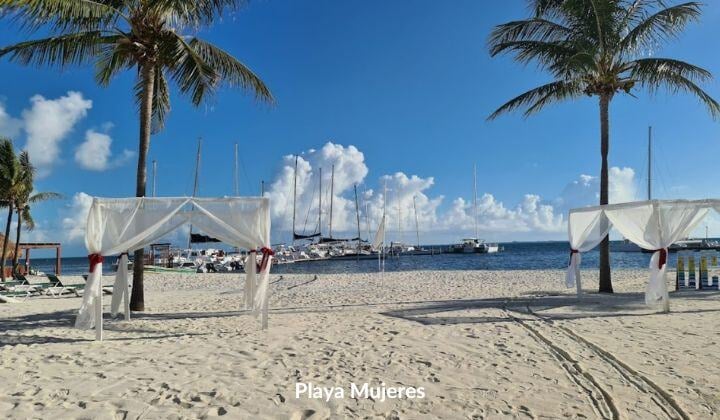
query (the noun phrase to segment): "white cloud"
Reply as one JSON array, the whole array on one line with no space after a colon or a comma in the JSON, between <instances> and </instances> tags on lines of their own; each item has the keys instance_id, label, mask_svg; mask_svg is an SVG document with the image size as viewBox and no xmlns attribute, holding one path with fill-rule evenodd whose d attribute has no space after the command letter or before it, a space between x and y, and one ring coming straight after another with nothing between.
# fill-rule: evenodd
<instances>
[{"instance_id":1,"label":"white cloud","mask_svg":"<svg viewBox=\"0 0 720 420\"><path fill-rule=\"evenodd\" d=\"M6 136L4 137L14 138L19 134L22 127L22 121L14 118L9 115L6 110L4 104L0 103L0 136Z\"/></svg>"},{"instance_id":2,"label":"white cloud","mask_svg":"<svg viewBox=\"0 0 720 420\"><path fill-rule=\"evenodd\" d=\"M72 130L77 122L86 116L88 111L92 106L92 101L85 99L81 93L70 91L66 95L56 99L47 99L40 95L35 95L30 99L32 106L22 113L25 130L27 134L27 142L25 148L28 152L31 160L38 170L38 177L44 177L50 173L55 162L60 158L60 144Z\"/></svg>"},{"instance_id":3,"label":"white cloud","mask_svg":"<svg viewBox=\"0 0 720 420\"><path fill-rule=\"evenodd\" d=\"M332 167L334 164L333 211L333 228L335 232L348 230L356 224L350 220L350 216L354 217L354 199L345 198L351 191L354 184L360 184L368 173L368 169L364 162L364 155L354 146L345 147L328 142L319 150L312 149L298 156L297 196L297 231L302 232L304 227L308 233L316 229L318 216L317 209L320 171L322 167L323 209L323 222L325 235L329 229L330 197ZM271 199L273 220L277 229L290 230L292 225L293 198L294 156L288 155L283 158L283 165L266 194Z\"/></svg>"},{"instance_id":4,"label":"white cloud","mask_svg":"<svg viewBox=\"0 0 720 420\"><path fill-rule=\"evenodd\" d=\"M77 149L75 155L76 162L84 169L95 171L103 171L115 167L120 166L134 157L135 153L129 150L124 150L121 156L115 160L111 160L112 153L111 150L112 138L107 134L90 129L86 131L85 140Z\"/></svg>"},{"instance_id":5,"label":"white cloud","mask_svg":"<svg viewBox=\"0 0 720 420\"><path fill-rule=\"evenodd\" d=\"M84 239L89 210L92 204L93 197L83 192L78 192L73 197L72 201L66 211L61 223L64 233L63 237L68 242L78 242Z\"/></svg>"},{"instance_id":6,"label":"white cloud","mask_svg":"<svg viewBox=\"0 0 720 420\"><path fill-rule=\"evenodd\" d=\"M553 203L555 207L565 212L572 208L581 207L599 204L599 196L600 186L599 177L587 175L580 175L579 179L573 181L567 185L560 195ZM635 175L635 171L631 168L626 167L622 168L612 166L609 170L609 199L610 203L619 203L637 200L638 193Z\"/></svg>"},{"instance_id":7,"label":"white cloud","mask_svg":"<svg viewBox=\"0 0 720 420\"><path fill-rule=\"evenodd\" d=\"M317 228L319 167L323 168L323 234L327 236L329 228L331 165L335 163L335 179L333 203L333 235L343 237L356 236L357 230L353 184L359 184L361 234L368 237L367 220L372 234L381 220L384 200L384 185L388 188L386 205L389 240L401 240L414 243L415 219L415 207L422 237L427 241L456 240L461 237L472 235L474 231L474 207L471 199L460 197L453 199L447 208L443 207L445 196L432 196L429 191L435 184L434 178L402 173L381 176L375 185L369 185L371 181L367 179L368 169L364 161L364 155L355 147L327 143L319 150L309 150L298 157L296 232L301 233L314 233ZM541 239L562 239L566 230L566 213L570 208L593 205L598 201L599 183L596 177L581 174L578 179L568 184L555 200L544 200L537 194L528 193L518 198L517 204L508 205L498 200L489 191L478 196L477 215L479 235L486 238ZM282 239L286 239L292 226L294 156L285 156L281 167L266 195L271 198L273 227ZM634 169L612 167L610 171L610 197L612 202L632 201L636 194Z\"/></svg>"}]
</instances>

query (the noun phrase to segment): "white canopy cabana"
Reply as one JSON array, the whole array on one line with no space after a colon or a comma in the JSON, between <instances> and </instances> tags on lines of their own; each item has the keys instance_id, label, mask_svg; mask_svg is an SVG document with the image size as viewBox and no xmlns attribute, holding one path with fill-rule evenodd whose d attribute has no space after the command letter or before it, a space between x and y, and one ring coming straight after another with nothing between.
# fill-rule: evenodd
<instances>
[{"instance_id":1,"label":"white canopy cabana","mask_svg":"<svg viewBox=\"0 0 720 420\"><path fill-rule=\"evenodd\" d=\"M86 246L89 254L90 270L81 306L75 324L77 328L96 329L96 339L102 340L102 267L103 257L121 254L115 282L111 308L113 315L117 314L122 301L126 321L130 318L127 260L128 253L144 247L185 224L190 223L206 233L230 245L248 249L250 253L245 265L245 307L261 318L262 329L267 328L268 305L268 278L271 264L269 198L153 198L143 197L114 199L106 198L94 198L89 212L86 233ZM257 249L262 253L262 258L257 262Z\"/></svg>"},{"instance_id":2,"label":"white canopy cabana","mask_svg":"<svg viewBox=\"0 0 720 420\"><path fill-rule=\"evenodd\" d=\"M650 263L650 278L646 287L645 298L646 304L661 304L664 311L669 311L668 289L665 275L666 271L667 249L673 243L688 236L693 229L701 222L711 209L720 212L720 199L709 199L705 200L656 200L607 205L570 210L568 222L568 230L571 249L571 256L566 278L566 286L571 287L576 286L579 294L581 290L580 268L581 253L588 251L598 245L609 232L612 227L630 241L644 249L654 251Z\"/></svg>"}]
</instances>

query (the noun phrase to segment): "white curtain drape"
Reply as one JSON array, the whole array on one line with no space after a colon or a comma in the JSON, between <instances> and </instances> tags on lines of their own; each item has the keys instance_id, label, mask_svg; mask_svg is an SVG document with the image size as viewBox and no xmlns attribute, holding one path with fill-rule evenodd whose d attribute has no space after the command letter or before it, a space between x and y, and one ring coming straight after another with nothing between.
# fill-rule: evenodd
<instances>
[{"instance_id":1,"label":"white curtain drape","mask_svg":"<svg viewBox=\"0 0 720 420\"><path fill-rule=\"evenodd\" d=\"M589 208L571 210L568 221L570 242L572 249L582 252L597 245L608 232L610 225L628 240L647 250L654 251L650 263L650 277L646 287L645 300L647 304L661 304L664 311L669 311L669 300L665 273L668 247L677 241L688 236L707 214L711 207L720 212L720 200L675 200L669 201L654 200L648 201L601 206ZM573 253L565 282L570 286L573 277L579 278L579 254Z\"/></svg>"},{"instance_id":2,"label":"white curtain drape","mask_svg":"<svg viewBox=\"0 0 720 420\"><path fill-rule=\"evenodd\" d=\"M614 226L624 237L643 248L654 251L650 263L650 278L646 288L645 299L647 304L661 304L664 310L669 310L668 290L665 276L666 268L667 248L675 242L687 236L707 214L708 209L698 203L677 201L669 202L652 201L632 206L622 206L605 209L605 213Z\"/></svg>"},{"instance_id":3,"label":"white curtain drape","mask_svg":"<svg viewBox=\"0 0 720 420\"><path fill-rule=\"evenodd\" d=\"M152 198L144 197L116 199L94 198L89 212L86 230L86 246L90 255L97 261L101 261L100 257L135 251L148 245L186 223L192 223L206 233L230 245L251 250L270 246L270 229L269 198L257 198ZM101 294L102 264L98 263L89 275L82 303L75 325L79 328L97 328L98 339L102 339L102 298ZM255 314L263 316L263 327L267 326L267 286L270 262L255 281L254 292L266 294L262 296L255 295L252 309ZM127 269L121 258L119 269L125 268L125 273L119 271L116 277L115 288L121 295L127 293L128 285ZM121 296L114 296L111 309L115 315L119 309ZM126 297L125 316L129 318L129 306Z\"/></svg>"},{"instance_id":4,"label":"white curtain drape","mask_svg":"<svg viewBox=\"0 0 720 420\"><path fill-rule=\"evenodd\" d=\"M130 316L129 301L130 297L128 263L128 253L123 253L118 260L118 265L111 303L111 314L114 318L119 312L121 303L124 303L123 311L125 316L125 320L130 320Z\"/></svg>"},{"instance_id":5,"label":"white curtain drape","mask_svg":"<svg viewBox=\"0 0 720 420\"><path fill-rule=\"evenodd\" d=\"M581 258L582 253L589 251L597 246L607 235L612 225L602 210L592 209L593 210L579 211L570 213L568 223L568 233L571 250L570 259L566 275L566 287L570 288L575 286L577 290L577 294L580 295L582 290L580 270Z\"/></svg>"}]
</instances>

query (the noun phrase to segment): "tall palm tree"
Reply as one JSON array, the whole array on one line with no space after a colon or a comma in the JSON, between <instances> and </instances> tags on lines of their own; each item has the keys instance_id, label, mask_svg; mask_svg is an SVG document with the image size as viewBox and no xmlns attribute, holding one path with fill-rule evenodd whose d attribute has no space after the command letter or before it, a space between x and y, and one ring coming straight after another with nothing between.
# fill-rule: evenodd
<instances>
[{"instance_id":1,"label":"tall palm tree","mask_svg":"<svg viewBox=\"0 0 720 420\"><path fill-rule=\"evenodd\" d=\"M132 69L138 74L135 91L140 117L136 196L146 196L146 164L151 134L161 129L170 106L168 79L172 80L182 94L189 95L194 105L199 105L222 84L252 91L258 100L273 103L273 97L263 81L241 62L220 48L195 36L193 32L202 26L209 25L228 9L234 9L244 4L244 0L0 0L0 10L4 5L9 14L22 17L23 26L30 29L48 28L52 32L50 37L20 43L0 49L0 57L7 56L12 60L25 64L66 66L73 64L95 63L97 81L105 87L120 71ZM143 277L143 250L137 250L134 256L134 284L131 300L131 309L138 311L144 310Z\"/></svg>"},{"instance_id":2,"label":"tall palm tree","mask_svg":"<svg viewBox=\"0 0 720 420\"><path fill-rule=\"evenodd\" d=\"M621 94L633 95L639 87L653 93L663 88L672 93L686 92L698 97L714 118L720 115L720 105L697 84L713 79L711 73L704 69L676 59L653 57L649 55L666 41L677 37L690 22L698 20L701 14L701 3L694 1L668 6L666 0L529 0L534 15L527 19L509 22L495 27L489 38L490 53L493 57L504 53L512 54L517 61L524 64L535 63L554 77L553 81L519 95L498 108L488 119L493 119L504 113L523 108L525 117L535 113L549 104L588 96L597 98L600 112L601 168L600 204L608 204L609 107L614 97ZM600 247L600 292L612 293L609 256L609 241L606 237Z\"/></svg>"},{"instance_id":3,"label":"tall palm tree","mask_svg":"<svg viewBox=\"0 0 720 420\"><path fill-rule=\"evenodd\" d=\"M10 139L0 138L0 198L2 205L8 207L8 213L2 249L0 257L0 277L4 282L5 278L5 270L12 218L17 198L24 193L28 182L27 178L29 173L23 168L21 161L15 153L12 141ZM27 153L23 152L21 156L23 160L27 161Z\"/></svg>"},{"instance_id":4,"label":"tall palm tree","mask_svg":"<svg viewBox=\"0 0 720 420\"><path fill-rule=\"evenodd\" d=\"M32 230L36 227L30 211L30 206L47 200L63 198L60 194L53 192L34 192L34 181L35 169L30 161L28 153L24 151L19 155L18 160L21 170L23 173L24 184L22 188L16 196L14 205L17 216L17 220L15 244L15 248L13 256L13 272L18 273L19 248L23 224L27 230Z\"/></svg>"}]
</instances>

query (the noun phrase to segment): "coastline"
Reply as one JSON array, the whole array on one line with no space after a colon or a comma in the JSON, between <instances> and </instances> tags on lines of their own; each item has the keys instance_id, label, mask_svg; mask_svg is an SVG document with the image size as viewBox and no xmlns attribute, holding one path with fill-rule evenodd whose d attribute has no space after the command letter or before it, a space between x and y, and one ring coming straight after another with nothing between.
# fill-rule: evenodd
<instances>
[{"instance_id":1,"label":"coastline","mask_svg":"<svg viewBox=\"0 0 720 420\"><path fill-rule=\"evenodd\" d=\"M0 410L13 417L197 417L311 418L379 416L393 418L498 416L595 417L607 410L632 418L655 416L678 409L692 418L707 418L720 410L714 378L720 377L720 368L715 361L720 334L707 327L720 321L720 313L714 307L716 292L671 294L672 314L663 315L644 305L643 293L647 270L615 270L615 296L588 293L579 301L564 287L562 270L509 271L431 271L386 273L382 281L377 274L296 275L272 275L270 329L262 332L253 316L237 313L242 301L242 281L225 274L192 275L152 274L146 279L147 311L128 322L106 320L106 342L94 343L92 332L70 328L81 299L75 298L39 298L0 307L5 314L0 333ZM321 387L380 386L422 387L426 397L377 400L362 398L296 398L297 383L311 383ZM585 291L595 290L597 271L583 271Z\"/></svg>"}]
</instances>

